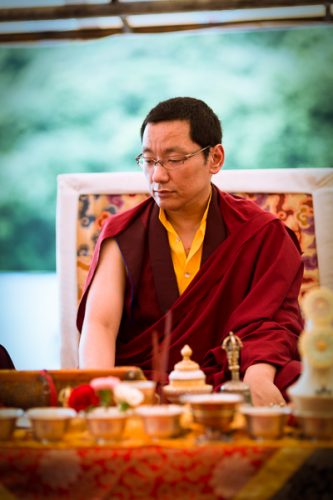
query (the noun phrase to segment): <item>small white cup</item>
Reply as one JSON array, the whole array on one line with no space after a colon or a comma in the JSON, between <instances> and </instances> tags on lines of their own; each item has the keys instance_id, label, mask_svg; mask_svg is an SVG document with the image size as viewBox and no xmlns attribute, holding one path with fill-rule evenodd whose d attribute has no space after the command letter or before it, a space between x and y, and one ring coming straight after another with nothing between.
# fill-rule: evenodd
<instances>
[{"instance_id":1,"label":"small white cup","mask_svg":"<svg viewBox=\"0 0 333 500\"><path fill-rule=\"evenodd\" d=\"M286 407L272 406L266 407L262 406L254 407L245 405L240 408L240 412L245 416L248 431L251 437L255 439L280 439L284 433L284 429L288 416L291 412L290 408Z\"/></svg>"},{"instance_id":2,"label":"small white cup","mask_svg":"<svg viewBox=\"0 0 333 500\"><path fill-rule=\"evenodd\" d=\"M76 416L76 411L70 408L52 407L39 407L35 408L32 408L26 411L26 415L30 422L35 439L44 443L53 442L61 440L64 434L67 430L71 419Z\"/></svg>"},{"instance_id":3,"label":"small white cup","mask_svg":"<svg viewBox=\"0 0 333 500\"><path fill-rule=\"evenodd\" d=\"M103 444L109 442L118 441L122 438L128 415L126 412L121 412L117 407L98 407L87 413L85 417L89 431L99 444Z\"/></svg>"},{"instance_id":4,"label":"small white cup","mask_svg":"<svg viewBox=\"0 0 333 500\"><path fill-rule=\"evenodd\" d=\"M18 418L24 414L23 410L18 408L11 408L0 408L0 441L9 440L12 436Z\"/></svg>"},{"instance_id":5,"label":"small white cup","mask_svg":"<svg viewBox=\"0 0 333 500\"><path fill-rule=\"evenodd\" d=\"M143 421L145 433L153 438L165 438L176 437L181 433L182 429L180 421L182 413L184 412L184 408L180 405L154 405L150 406L146 406L138 407L135 412Z\"/></svg>"}]
</instances>

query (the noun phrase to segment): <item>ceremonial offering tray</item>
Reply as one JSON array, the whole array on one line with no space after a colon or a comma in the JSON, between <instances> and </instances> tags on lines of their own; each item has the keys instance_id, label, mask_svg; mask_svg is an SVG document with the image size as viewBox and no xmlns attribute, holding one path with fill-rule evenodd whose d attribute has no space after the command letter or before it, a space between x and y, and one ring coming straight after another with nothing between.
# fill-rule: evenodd
<instances>
[{"instance_id":1,"label":"ceremonial offering tray","mask_svg":"<svg viewBox=\"0 0 333 500\"><path fill-rule=\"evenodd\" d=\"M181 433L182 429L180 420L184 410L181 405L172 405L164 405L142 406L137 408L135 412L143 421L144 429L146 434L154 438L165 438L176 437Z\"/></svg>"},{"instance_id":2,"label":"ceremonial offering tray","mask_svg":"<svg viewBox=\"0 0 333 500\"><path fill-rule=\"evenodd\" d=\"M111 441L119 441L122 437L127 419L128 415L126 412L121 412L118 408L112 407L99 407L93 409L85 415L85 417L89 431L99 444L104 444Z\"/></svg>"},{"instance_id":3,"label":"ceremonial offering tray","mask_svg":"<svg viewBox=\"0 0 333 500\"><path fill-rule=\"evenodd\" d=\"M132 366L127 367L118 367L108 370L83 370L79 369L71 370L49 370L31 371L9 370L0 370L0 404L4 406L21 408L26 409L35 407L50 406L56 406L60 404L58 400L58 395L61 390L67 387L74 387L86 383L97 377L103 377L112 376L117 377L122 380L144 380L143 372L139 368Z\"/></svg>"},{"instance_id":4,"label":"ceremonial offering tray","mask_svg":"<svg viewBox=\"0 0 333 500\"><path fill-rule=\"evenodd\" d=\"M76 416L75 410L69 408L47 407L42 407L38 408L33 408L26 411L26 415L31 424L32 429L35 439L44 443L59 441L62 439L69 426L70 420Z\"/></svg>"},{"instance_id":5,"label":"ceremonial offering tray","mask_svg":"<svg viewBox=\"0 0 333 500\"><path fill-rule=\"evenodd\" d=\"M249 405L240 406L240 411L245 417L249 434L253 439L279 439L283 437L285 425L286 425L288 417L291 412L290 408L286 407L272 406L267 407L263 406L254 407Z\"/></svg>"},{"instance_id":6,"label":"ceremonial offering tray","mask_svg":"<svg viewBox=\"0 0 333 500\"><path fill-rule=\"evenodd\" d=\"M0 441L6 440L10 439L15 428L16 423L18 418L24 414L23 410L18 408L0 408Z\"/></svg>"}]
</instances>

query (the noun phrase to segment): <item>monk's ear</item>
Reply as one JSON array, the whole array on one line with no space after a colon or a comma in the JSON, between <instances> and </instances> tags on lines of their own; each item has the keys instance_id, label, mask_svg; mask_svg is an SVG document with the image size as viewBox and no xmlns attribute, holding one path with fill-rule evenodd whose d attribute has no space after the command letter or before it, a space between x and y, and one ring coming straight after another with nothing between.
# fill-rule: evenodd
<instances>
[{"instance_id":1,"label":"monk's ear","mask_svg":"<svg viewBox=\"0 0 333 500\"><path fill-rule=\"evenodd\" d=\"M214 174L218 173L222 167L224 163L224 150L223 145L219 144L211 148L209 155L210 165L210 171L213 175Z\"/></svg>"}]
</instances>

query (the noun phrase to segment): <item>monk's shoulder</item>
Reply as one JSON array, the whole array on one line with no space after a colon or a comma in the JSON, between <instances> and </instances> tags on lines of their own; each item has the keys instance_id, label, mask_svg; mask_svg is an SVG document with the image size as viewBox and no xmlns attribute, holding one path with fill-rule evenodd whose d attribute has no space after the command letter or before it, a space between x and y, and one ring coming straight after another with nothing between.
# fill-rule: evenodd
<instances>
[{"instance_id":1,"label":"monk's shoulder","mask_svg":"<svg viewBox=\"0 0 333 500\"><path fill-rule=\"evenodd\" d=\"M257 202L253 199L249 199L239 194L230 193L219 191L220 208L222 216L227 226L237 226L240 224L248 223L255 219L262 218L266 220L271 220L278 219L277 216L259 206Z\"/></svg>"},{"instance_id":2,"label":"monk's shoulder","mask_svg":"<svg viewBox=\"0 0 333 500\"><path fill-rule=\"evenodd\" d=\"M116 214L111 214L105 221L102 228L101 236L104 238L112 237L118 234L123 231L139 218L140 218L144 221L149 215L151 207L153 203L152 198L148 198L144 200L137 205L133 207L123 211Z\"/></svg>"}]
</instances>

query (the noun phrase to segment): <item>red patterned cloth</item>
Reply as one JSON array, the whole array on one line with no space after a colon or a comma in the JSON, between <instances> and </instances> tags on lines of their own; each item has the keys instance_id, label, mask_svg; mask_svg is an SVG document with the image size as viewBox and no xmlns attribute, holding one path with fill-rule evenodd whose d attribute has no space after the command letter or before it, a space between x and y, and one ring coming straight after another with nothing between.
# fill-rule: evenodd
<instances>
[{"instance_id":1,"label":"red patterned cloth","mask_svg":"<svg viewBox=\"0 0 333 500\"><path fill-rule=\"evenodd\" d=\"M229 448L206 446L190 449L181 449L156 446L137 448L113 448L95 447L66 449L56 448L22 449L18 448L3 450L0 456L0 479L3 486L18 498L31 499L68 499L75 500L112 498L119 499L198 499L231 498L246 485L249 480L254 477L265 463L274 453L274 449L256 447L235 447Z\"/></svg>"},{"instance_id":2,"label":"red patterned cloth","mask_svg":"<svg viewBox=\"0 0 333 500\"><path fill-rule=\"evenodd\" d=\"M281 500L288 498L331 498L333 490L333 442L321 443L306 443L289 438L285 441L267 442L261 445L255 443L233 444L215 443L199 446L188 446L184 443L164 444L135 447L126 447L86 445L73 446L63 443L47 446L24 442L0 446L0 498L10 500L14 498L28 500L140 500L218 500L235 499L239 500L275 498Z\"/></svg>"}]
</instances>

